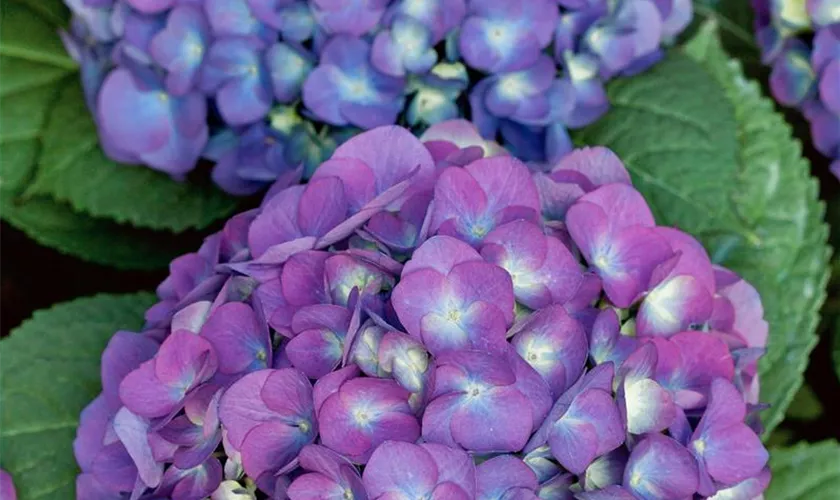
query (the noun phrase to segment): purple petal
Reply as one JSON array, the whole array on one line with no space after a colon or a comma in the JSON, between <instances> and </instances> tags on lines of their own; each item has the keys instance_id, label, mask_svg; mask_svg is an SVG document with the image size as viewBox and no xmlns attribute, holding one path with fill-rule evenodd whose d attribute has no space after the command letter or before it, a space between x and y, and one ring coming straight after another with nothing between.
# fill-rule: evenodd
<instances>
[{"instance_id":1,"label":"purple petal","mask_svg":"<svg viewBox=\"0 0 840 500\"><path fill-rule=\"evenodd\" d=\"M223 471L222 466L217 458L211 457L198 466L186 470L172 466L165 473L157 494L168 494L172 499L184 500L206 497L215 491L223 479Z\"/></svg>"},{"instance_id":2,"label":"purple petal","mask_svg":"<svg viewBox=\"0 0 840 500\"><path fill-rule=\"evenodd\" d=\"M655 381L647 377L636 381L626 382L624 386L624 394L626 406L627 431L632 434L644 434L663 430L670 426L676 417L676 408L670 393Z\"/></svg>"},{"instance_id":3,"label":"purple petal","mask_svg":"<svg viewBox=\"0 0 840 500\"><path fill-rule=\"evenodd\" d=\"M319 414L322 406L328 397L337 392L343 383L359 376L359 369L355 366L351 365L335 371L320 378L315 384L313 391L313 401L316 414Z\"/></svg>"},{"instance_id":4,"label":"purple petal","mask_svg":"<svg viewBox=\"0 0 840 500\"><path fill-rule=\"evenodd\" d=\"M160 483L163 471L163 464L155 461L149 441L149 425L148 421L130 411L126 408L122 408L114 418L114 431L123 444L137 467L139 478L146 486L154 488Z\"/></svg>"},{"instance_id":5,"label":"purple petal","mask_svg":"<svg viewBox=\"0 0 840 500\"><path fill-rule=\"evenodd\" d=\"M263 386L260 390L260 396L267 406L281 417L287 419L311 419L314 409L311 383L300 371L292 369L271 370L271 371Z\"/></svg>"},{"instance_id":6,"label":"purple petal","mask_svg":"<svg viewBox=\"0 0 840 500\"><path fill-rule=\"evenodd\" d=\"M567 155L553 167L551 177L557 180L556 175L568 172L576 172L582 174L595 187L615 183L633 185L629 174L620 159L610 149L598 146L578 149Z\"/></svg>"},{"instance_id":7,"label":"purple petal","mask_svg":"<svg viewBox=\"0 0 840 500\"><path fill-rule=\"evenodd\" d=\"M251 307L241 302L233 302L223 305L214 311L201 331L201 336L207 339L219 355L219 369L221 373L231 374L267 368L268 361L271 357L271 349L270 340L265 329L261 328Z\"/></svg>"},{"instance_id":8,"label":"purple petal","mask_svg":"<svg viewBox=\"0 0 840 500\"><path fill-rule=\"evenodd\" d=\"M81 411L80 421L73 444L74 456L82 471L88 471L92 468L94 461L104 446L105 435L108 430L115 411L111 409L104 395L100 394Z\"/></svg>"},{"instance_id":9,"label":"purple petal","mask_svg":"<svg viewBox=\"0 0 840 500\"><path fill-rule=\"evenodd\" d=\"M344 494L344 488L333 480L319 473L308 473L297 477L289 486L286 492L290 500L342 500L346 498Z\"/></svg>"},{"instance_id":10,"label":"purple petal","mask_svg":"<svg viewBox=\"0 0 840 500\"><path fill-rule=\"evenodd\" d=\"M627 227L614 233L608 232L606 214L593 204L578 201L567 213L567 223L570 233L591 265L593 265L602 279L605 292L612 302L619 307L629 307L646 287L651 275L657 266L671 256L671 250L668 244L651 229L637 225Z\"/></svg>"},{"instance_id":11,"label":"purple petal","mask_svg":"<svg viewBox=\"0 0 840 500\"><path fill-rule=\"evenodd\" d=\"M670 335L687 329L691 324L704 324L711 316L713 304L713 299L707 288L692 276L680 275L668 279L649 292L641 304L637 319L637 335Z\"/></svg>"},{"instance_id":12,"label":"purple petal","mask_svg":"<svg viewBox=\"0 0 840 500\"><path fill-rule=\"evenodd\" d=\"M692 455L683 447L673 439L659 434L650 434L633 448L624 476L623 486L637 496L645 498L657 497L672 498L685 498L694 494L698 486L698 467Z\"/></svg>"},{"instance_id":13,"label":"purple petal","mask_svg":"<svg viewBox=\"0 0 840 500\"><path fill-rule=\"evenodd\" d=\"M291 256L284 266L281 275L281 282L284 296L290 304L298 307L328 302L328 296L323 278L326 260L330 257L330 253L317 251L305 251Z\"/></svg>"},{"instance_id":14,"label":"purple petal","mask_svg":"<svg viewBox=\"0 0 840 500\"><path fill-rule=\"evenodd\" d=\"M283 422L268 422L258 425L248 432L244 439L240 450L244 469L247 474L252 477L257 477L266 472L274 472L291 462L305 445L315 440L315 434L311 428L289 425Z\"/></svg>"},{"instance_id":15,"label":"purple petal","mask_svg":"<svg viewBox=\"0 0 840 500\"><path fill-rule=\"evenodd\" d=\"M362 161L373 173L375 193L379 194L407 179L416 174L415 180L421 184L431 177L434 170L434 163L430 154L418 139L401 127L390 126L375 129L355 137L338 147L331 158L348 158ZM371 200L364 198L353 199L353 206L362 206ZM316 179L323 175L335 175L339 172L324 172L317 170L312 178ZM348 172L342 176L346 184L350 184L354 172Z\"/></svg>"},{"instance_id":16,"label":"purple petal","mask_svg":"<svg viewBox=\"0 0 840 500\"><path fill-rule=\"evenodd\" d=\"M533 423L533 419L528 399L515 389L506 387L486 389L476 387L467 395L462 407L453 412L451 424L452 438L463 448L478 453L503 452L515 452L521 450L528 440ZM483 424L491 419L495 422L492 427Z\"/></svg>"},{"instance_id":17,"label":"purple petal","mask_svg":"<svg viewBox=\"0 0 840 500\"><path fill-rule=\"evenodd\" d=\"M522 489L534 491L538 488L537 478L533 471L520 459L511 455L501 455L481 463L476 469L476 478L477 490L476 498L481 499L506 498L520 498L506 495L510 490Z\"/></svg>"},{"instance_id":18,"label":"purple petal","mask_svg":"<svg viewBox=\"0 0 840 500\"><path fill-rule=\"evenodd\" d=\"M363 480L366 491L373 498L406 492L418 496L428 495L433 490L439 479L438 468L430 453L423 447L415 444L395 441L386 441L375 450L364 469Z\"/></svg>"},{"instance_id":19,"label":"purple petal","mask_svg":"<svg viewBox=\"0 0 840 500\"><path fill-rule=\"evenodd\" d=\"M624 430L618 410L612 397L608 392L598 389L588 389L575 398L566 413L553 427L549 439L552 453L564 467L576 474L582 473L595 457L611 451L621 445L624 440Z\"/></svg>"},{"instance_id":20,"label":"purple petal","mask_svg":"<svg viewBox=\"0 0 840 500\"><path fill-rule=\"evenodd\" d=\"M133 408L138 414L152 418L165 416L179 406L186 392L185 390L173 390L160 382L155 373L155 359L145 362L126 376L120 384L119 393L119 398L129 409Z\"/></svg>"},{"instance_id":21,"label":"purple petal","mask_svg":"<svg viewBox=\"0 0 840 500\"><path fill-rule=\"evenodd\" d=\"M153 357L159 348L157 343L148 337L142 335L124 331L117 331L109 342L102 355L101 367L102 393L112 408L117 408L123 404L119 398L119 386L123 379L132 371Z\"/></svg>"},{"instance_id":22,"label":"purple petal","mask_svg":"<svg viewBox=\"0 0 840 500\"><path fill-rule=\"evenodd\" d=\"M432 269L445 276L457 265L465 262L482 261L481 256L472 247L458 239L447 236L433 236L422 245L412 254L412 258L405 264L402 274L404 278L412 272L422 269Z\"/></svg>"},{"instance_id":23,"label":"purple petal","mask_svg":"<svg viewBox=\"0 0 840 500\"><path fill-rule=\"evenodd\" d=\"M272 371L268 370L260 370L246 375L233 384L222 396L219 406L219 417L226 431L226 439L234 449L238 450L242 445L243 440L249 431L261 422L267 422L277 417L275 413L269 408L260 396L260 392Z\"/></svg>"},{"instance_id":24,"label":"purple petal","mask_svg":"<svg viewBox=\"0 0 840 500\"><path fill-rule=\"evenodd\" d=\"M390 380L365 378L357 378L344 383L338 391L327 398L322 406L318 417L322 443L327 446L359 463L365 463L378 445L388 440L393 440L413 442L420 436L420 426L408 404L409 393Z\"/></svg>"},{"instance_id":25,"label":"purple petal","mask_svg":"<svg viewBox=\"0 0 840 500\"><path fill-rule=\"evenodd\" d=\"M327 329L311 329L300 333L291 340L286 346L286 353L293 366L300 370L310 378L317 379L331 372L339 365L342 355L344 338Z\"/></svg>"},{"instance_id":26,"label":"purple petal","mask_svg":"<svg viewBox=\"0 0 840 500\"><path fill-rule=\"evenodd\" d=\"M186 392L192 388L208 380L216 372L218 364L216 353L211 344L204 339L188 331L183 330L174 332L163 342L154 360L155 375L163 385Z\"/></svg>"},{"instance_id":27,"label":"purple petal","mask_svg":"<svg viewBox=\"0 0 840 500\"><path fill-rule=\"evenodd\" d=\"M541 375L551 388L555 397L563 393L582 374L587 354L587 340L582 325L570 317L561 306L552 306L540 310L529 316L525 321L514 326L515 333L511 341L518 354Z\"/></svg>"},{"instance_id":28,"label":"purple petal","mask_svg":"<svg viewBox=\"0 0 840 500\"><path fill-rule=\"evenodd\" d=\"M565 246L557 239L543 234L539 227L527 221L514 221L497 228L488 235L481 250L483 258L507 270L513 281L515 295L518 300L529 308L536 309L553 304L562 304L571 299L580 287L583 277L580 266Z\"/></svg>"},{"instance_id":29,"label":"purple petal","mask_svg":"<svg viewBox=\"0 0 840 500\"><path fill-rule=\"evenodd\" d=\"M432 443L425 443L420 445L431 455L438 469L438 483L452 483L460 487L470 498L475 494L476 474L476 470L472 457L462 450Z\"/></svg>"},{"instance_id":30,"label":"purple petal","mask_svg":"<svg viewBox=\"0 0 840 500\"><path fill-rule=\"evenodd\" d=\"M343 182L337 178L325 178L310 181L301 197L298 208L298 223L303 235L320 237L326 234L344 220L347 216L348 209Z\"/></svg>"}]
</instances>

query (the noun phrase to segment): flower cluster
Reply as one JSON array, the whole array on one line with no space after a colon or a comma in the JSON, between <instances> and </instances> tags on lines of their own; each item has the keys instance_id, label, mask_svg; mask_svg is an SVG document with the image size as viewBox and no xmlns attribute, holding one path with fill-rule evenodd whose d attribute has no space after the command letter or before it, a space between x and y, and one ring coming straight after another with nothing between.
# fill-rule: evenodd
<instances>
[{"instance_id":1,"label":"flower cluster","mask_svg":"<svg viewBox=\"0 0 840 500\"><path fill-rule=\"evenodd\" d=\"M840 12L836 0L752 0L756 13L757 36L764 63L772 66L770 85L775 98L783 105L800 109L810 123L813 142L817 150L832 160L831 169L835 176L840 177Z\"/></svg>"},{"instance_id":2,"label":"flower cluster","mask_svg":"<svg viewBox=\"0 0 840 500\"><path fill-rule=\"evenodd\" d=\"M302 165L306 178L342 142L359 131L401 122L419 133L430 124L470 115L486 139L503 138L507 147L521 159L553 162L572 148L566 129L584 126L605 113L608 104L603 85L611 77L639 72L660 59L662 41L669 41L686 26L692 15L690 0L304 0L65 0L74 13L72 29L63 36L70 52L80 63L89 107L95 115L103 148L110 157L125 163L144 164L182 179L202 158L215 163L213 180L231 194L250 194L281 178L292 184Z\"/></svg>"},{"instance_id":3,"label":"flower cluster","mask_svg":"<svg viewBox=\"0 0 840 500\"><path fill-rule=\"evenodd\" d=\"M420 141L405 129L389 125L366 132L341 145L305 185L270 190L261 208L238 215L196 252L174 260L142 333L117 332L102 357L103 393L84 410L74 448L82 472L77 481L79 499L252 499L260 495L293 499L390 499L609 498L680 499L694 496L752 499L768 484L767 453L757 435L757 362L767 341L767 325L756 289L731 272L713 265L699 242L679 230L659 226L618 158L605 148L578 149L547 171L534 172L461 120L434 125Z\"/></svg>"}]
</instances>

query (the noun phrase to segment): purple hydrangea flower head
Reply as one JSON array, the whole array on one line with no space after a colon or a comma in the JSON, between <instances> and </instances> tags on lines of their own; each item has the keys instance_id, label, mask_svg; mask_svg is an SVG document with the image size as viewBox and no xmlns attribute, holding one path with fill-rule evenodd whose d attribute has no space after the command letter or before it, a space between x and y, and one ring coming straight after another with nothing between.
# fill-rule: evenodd
<instances>
[{"instance_id":1,"label":"purple hydrangea flower head","mask_svg":"<svg viewBox=\"0 0 840 500\"><path fill-rule=\"evenodd\" d=\"M674 498L760 495L769 483L766 452L755 432L759 398L758 361L766 348L768 327L757 290L732 272L712 265L702 246L684 232L659 226L617 156L603 148L580 150L558 162L531 170L465 121L432 125L422 139L397 126L379 127L342 143L303 186L277 181L259 207L232 218L196 252L175 259L141 333L116 332L102 356L103 392L82 412L73 451L81 470L76 486L79 498L253 500L257 498L336 499ZM280 11L289 6L277 2L262 6Z\"/></svg>"},{"instance_id":2,"label":"purple hydrangea flower head","mask_svg":"<svg viewBox=\"0 0 840 500\"><path fill-rule=\"evenodd\" d=\"M810 123L813 143L818 151L830 159L832 172L837 174L840 170L835 164L840 156L840 80L840 16L834 2L826 0L809 0L805 2L785 2L765 0L753 0L756 16L755 25L758 44L762 51L763 62L772 67L770 86L774 97L783 105L799 109Z\"/></svg>"},{"instance_id":3,"label":"purple hydrangea flower head","mask_svg":"<svg viewBox=\"0 0 840 500\"><path fill-rule=\"evenodd\" d=\"M500 142L518 157L542 165L553 164L573 149L568 129L582 127L601 117L610 105L603 85L613 77L638 72L659 60L662 44L670 44L691 20L691 3L686 0L644 0L579 2L476 0L276 0L64 0L74 13L69 31L61 34L69 53L79 63L86 100L94 116L104 152L118 162L147 165L180 180L206 163L218 163L211 178L224 190L238 196L249 195L291 175L302 163L305 179L343 142L363 130L406 122L416 135L444 121L471 116L486 143ZM828 93L835 84L831 68L818 84ZM143 116L140 141L129 140L141 112ZM821 3L811 8L824 21L832 16Z\"/></svg>"}]
</instances>

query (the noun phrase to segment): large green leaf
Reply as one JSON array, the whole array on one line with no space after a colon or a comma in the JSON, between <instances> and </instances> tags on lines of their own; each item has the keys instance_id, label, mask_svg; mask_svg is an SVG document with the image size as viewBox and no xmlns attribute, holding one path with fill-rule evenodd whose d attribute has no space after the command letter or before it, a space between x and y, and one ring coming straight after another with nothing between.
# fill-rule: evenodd
<instances>
[{"instance_id":1,"label":"large green leaf","mask_svg":"<svg viewBox=\"0 0 840 500\"><path fill-rule=\"evenodd\" d=\"M818 198L818 182L810 176L810 166L802 156L800 143L793 138L791 128L774 108L773 102L762 95L759 85L745 79L739 62L731 60L724 51L717 35L717 25L713 21L706 24L686 48L687 52L705 65L724 87L729 101L734 105L738 124L739 172L737 181L728 192L730 200L728 208L738 215L742 228L753 238L739 238L728 235L707 240L722 264L735 270L754 284L762 295L766 317L771 327L767 354L760 362L761 398L772 406L762 416L768 432L782 420L786 409L802 383L809 354L817 342L818 311L826 296L825 289L829 275L830 249L827 245L828 227L823 221L825 206Z\"/></svg>"},{"instance_id":2,"label":"large green leaf","mask_svg":"<svg viewBox=\"0 0 840 500\"><path fill-rule=\"evenodd\" d=\"M732 230L737 225L728 203L729 197L725 187L734 184L737 174L736 156L738 148L734 111L721 86L700 64L679 53L674 53L647 73L628 79L617 80L607 88L612 108L605 116L576 134L576 142L590 145L597 144L609 146L622 159L633 177L635 186L645 195L659 223L678 226L694 235Z\"/></svg>"},{"instance_id":3,"label":"large green leaf","mask_svg":"<svg viewBox=\"0 0 840 500\"><path fill-rule=\"evenodd\" d=\"M2 139L6 156L2 176L17 179L15 192L6 189L21 208L33 197L45 197L70 206L82 214L146 228L180 231L190 228L202 228L232 212L236 206L236 200L225 195L207 182L176 182L166 175L147 168L120 165L106 158L100 150L95 126L85 105L75 64L66 54L57 34L56 9L49 6L63 3L59 0L36 2L19 0L4 6L2 13L3 28L0 51L3 79L0 85L0 97L5 101L2 113Z\"/></svg>"},{"instance_id":4,"label":"large green leaf","mask_svg":"<svg viewBox=\"0 0 840 500\"><path fill-rule=\"evenodd\" d=\"M142 325L143 312L156 300L152 294L140 293L127 295L100 295L57 305L50 309L36 312L32 318L13 331L10 337L0 341L0 434L0 466L11 474L21 500L48 499L64 500L75 497L74 479L78 471L73 454L72 447L80 412L101 390L99 367L101 353L114 332L121 329L136 329Z\"/></svg>"},{"instance_id":5,"label":"large green leaf","mask_svg":"<svg viewBox=\"0 0 840 500\"><path fill-rule=\"evenodd\" d=\"M772 474L772 479L764 497L770 500L825 500L836 499L840 490L840 445L834 440L815 443L801 443L789 448L771 448L770 466Z\"/></svg>"},{"instance_id":6,"label":"large green leaf","mask_svg":"<svg viewBox=\"0 0 840 500\"><path fill-rule=\"evenodd\" d=\"M165 267L174 257L197 248L197 238L192 236L175 238L147 230L138 230L103 219L89 217L74 211L67 205L58 203L46 197L31 198L19 205L7 191L0 189L0 211L4 220L21 230L38 243L92 262L124 269L157 269Z\"/></svg>"}]
</instances>

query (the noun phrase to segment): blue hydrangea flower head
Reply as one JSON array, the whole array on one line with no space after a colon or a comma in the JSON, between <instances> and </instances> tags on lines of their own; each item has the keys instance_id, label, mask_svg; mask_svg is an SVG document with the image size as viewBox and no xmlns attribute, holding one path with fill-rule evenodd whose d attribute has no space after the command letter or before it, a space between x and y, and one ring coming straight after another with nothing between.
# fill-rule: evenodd
<instances>
[{"instance_id":1,"label":"blue hydrangea flower head","mask_svg":"<svg viewBox=\"0 0 840 500\"><path fill-rule=\"evenodd\" d=\"M486 140L499 141L524 160L551 165L572 149L567 129L581 127L599 118L610 107L603 83L616 76L633 74L655 63L662 54L661 46L675 38L692 18L691 2L684 0L531 0L523 2L499 0L65 0L75 16L67 33L62 34L68 49L81 66L87 102L96 119L104 151L116 161L145 164L180 179L204 160L216 164L212 178L225 190L237 196L263 189L280 178L288 181L302 164L305 179L340 143L360 131L391 124L408 124L418 135L434 124L457 118L471 118ZM164 92L177 101L188 99L191 105L169 107L172 123L190 122L190 127L170 126L167 153L155 153L126 146L120 121L132 121L139 136L156 135L159 122L131 120L133 108L100 99L100 93L131 93L128 77L108 78L114 72L144 79L135 73L151 72L160 81ZM243 169L218 163L219 136L249 135L262 127L275 128L278 106L300 118L294 129L280 128L267 135L280 142L283 162L267 167L258 179ZM816 7L820 20L832 17L826 7ZM204 100L203 114L196 111L198 99ZM823 87L833 86L830 69Z\"/></svg>"},{"instance_id":2,"label":"blue hydrangea flower head","mask_svg":"<svg viewBox=\"0 0 840 500\"><path fill-rule=\"evenodd\" d=\"M833 0L753 0L756 16L756 35L764 63L771 66L770 87L775 98L783 105L799 109L809 121L814 147L831 161L831 171L840 179L840 9Z\"/></svg>"}]
</instances>

